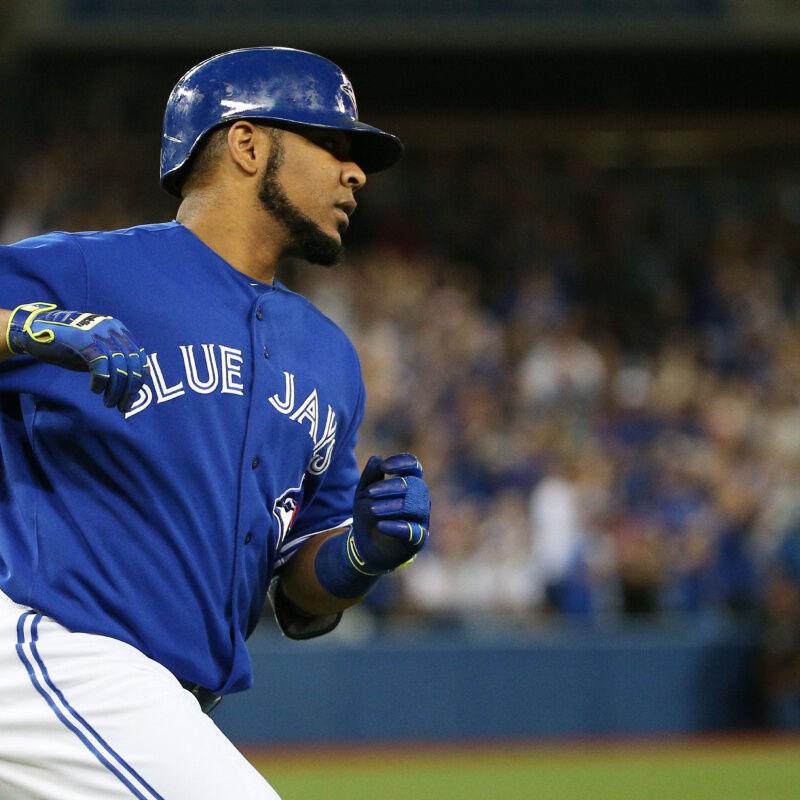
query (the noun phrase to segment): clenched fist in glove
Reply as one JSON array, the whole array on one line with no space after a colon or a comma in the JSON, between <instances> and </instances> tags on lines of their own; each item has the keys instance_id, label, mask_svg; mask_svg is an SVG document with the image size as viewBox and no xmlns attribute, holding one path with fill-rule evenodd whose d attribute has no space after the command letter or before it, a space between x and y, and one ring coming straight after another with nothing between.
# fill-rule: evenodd
<instances>
[{"instance_id":1,"label":"clenched fist in glove","mask_svg":"<svg viewBox=\"0 0 800 800\"><path fill-rule=\"evenodd\" d=\"M379 576L395 569L412 559L425 545L428 535L430 508L429 490L422 477L422 466L412 454L397 454L385 459L372 455L365 467L355 494L353 524L350 530L323 543L317 555L316 571L319 582L331 594L342 598L355 597L365 594Z\"/></svg>"},{"instance_id":2,"label":"clenched fist in glove","mask_svg":"<svg viewBox=\"0 0 800 800\"><path fill-rule=\"evenodd\" d=\"M422 467L414 455L398 454L385 459L373 455L366 464L356 491L350 549L356 566L374 572L391 571L415 556L425 544L428 533L430 510L430 500L428 488L422 477Z\"/></svg>"},{"instance_id":3,"label":"clenched fist in glove","mask_svg":"<svg viewBox=\"0 0 800 800\"><path fill-rule=\"evenodd\" d=\"M98 394L103 393L106 407L116 407L123 413L129 411L139 392L148 368L145 351L137 345L123 324L112 317L59 309L53 304L36 302L18 306L10 315L6 336L9 351L16 355L27 354L38 360L72 370L91 372L91 390Z\"/></svg>"}]
</instances>

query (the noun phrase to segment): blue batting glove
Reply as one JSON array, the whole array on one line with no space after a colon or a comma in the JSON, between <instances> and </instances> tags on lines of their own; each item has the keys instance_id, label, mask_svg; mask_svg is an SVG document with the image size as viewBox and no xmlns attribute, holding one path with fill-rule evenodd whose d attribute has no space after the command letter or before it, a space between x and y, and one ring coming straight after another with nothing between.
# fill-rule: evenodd
<instances>
[{"instance_id":1,"label":"blue batting glove","mask_svg":"<svg viewBox=\"0 0 800 800\"><path fill-rule=\"evenodd\" d=\"M352 528L323 541L317 552L314 564L317 581L329 594L341 598L355 598L365 595L383 575L412 560L427 542L431 502L428 488L422 477L422 468L415 456L404 453L384 459L373 455L366 464L355 493Z\"/></svg>"},{"instance_id":2,"label":"blue batting glove","mask_svg":"<svg viewBox=\"0 0 800 800\"><path fill-rule=\"evenodd\" d=\"M97 394L104 393L104 404L110 408L115 406L124 413L130 410L141 388L149 367L145 350L139 347L123 324L112 317L82 312L60 310L53 304L36 302L19 306L12 312L6 335L9 350L16 355L27 354L38 360L76 371L87 371L91 373L90 389Z\"/></svg>"},{"instance_id":3,"label":"blue batting glove","mask_svg":"<svg viewBox=\"0 0 800 800\"><path fill-rule=\"evenodd\" d=\"M428 487L422 477L422 468L416 457L406 452L383 459L379 456L372 456L367 462L356 490L350 548L350 554L355 562L367 572L388 572L409 561L425 546L428 536L431 503Z\"/></svg>"}]
</instances>

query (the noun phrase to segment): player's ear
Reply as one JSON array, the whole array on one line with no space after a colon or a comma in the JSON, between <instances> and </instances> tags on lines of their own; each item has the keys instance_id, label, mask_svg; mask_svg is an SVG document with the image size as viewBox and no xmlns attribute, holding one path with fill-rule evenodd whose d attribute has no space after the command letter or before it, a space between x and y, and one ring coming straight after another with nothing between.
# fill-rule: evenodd
<instances>
[{"instance_id":1,"label":"player's ear","mask_svg":"<svg viewBox=\"0 0 800 800\"><path fill-rule=\"evenodd\" d=\"M247 120L239 120L229 127L227 137L227 146L229 155L236 165L248 175L255 175L258 171L260 162L266 158L267 153L265 152L268 147L263 141L264 137L260 135L258 128Z\"/></svg>"}]
</instances>

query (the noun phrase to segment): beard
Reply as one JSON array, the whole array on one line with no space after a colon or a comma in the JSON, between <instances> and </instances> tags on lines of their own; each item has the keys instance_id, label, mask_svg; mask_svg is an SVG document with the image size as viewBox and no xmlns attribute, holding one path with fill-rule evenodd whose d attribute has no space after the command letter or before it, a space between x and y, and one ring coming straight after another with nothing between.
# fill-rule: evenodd
<instances>
[{"instance_id":1,"label":"beard","mask_svg":"<svg viewBox=\"0 0 800 800\"><path fill-rule=\"evenodd\" d=\"M283 162L284 151L281 140L277 137L272 140L274 145L258 189L258 198L266 210L277 220L283 224L289 234L289 243L286 250L286 255L298 256L312 263L327 267L335 266L341 262L343 254L343 245L335 238L327 234L312 220L291 203L277 178L278 169Z\"/></svg>"}]
</instances>

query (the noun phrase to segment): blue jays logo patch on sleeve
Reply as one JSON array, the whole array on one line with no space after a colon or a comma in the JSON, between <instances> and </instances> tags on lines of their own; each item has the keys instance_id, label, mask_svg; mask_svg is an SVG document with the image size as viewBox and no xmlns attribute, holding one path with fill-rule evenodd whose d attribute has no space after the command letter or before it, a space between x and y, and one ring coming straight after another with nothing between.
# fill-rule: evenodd
<instances>
[{"instance_id":1,"label":"blue jays logo patch on sleeve","mask_svg":"<svg viewBox=\"0 0 800 800\"><path fill-rule=\"evenodd\" d=\"M279 550L290 530L296 518L301 506L303 494L302 481L301 486L288 489L275 500L272 511L278 525L277 529L278 533L276 545L276 550Z\"/></svg>"}]
</instances>

